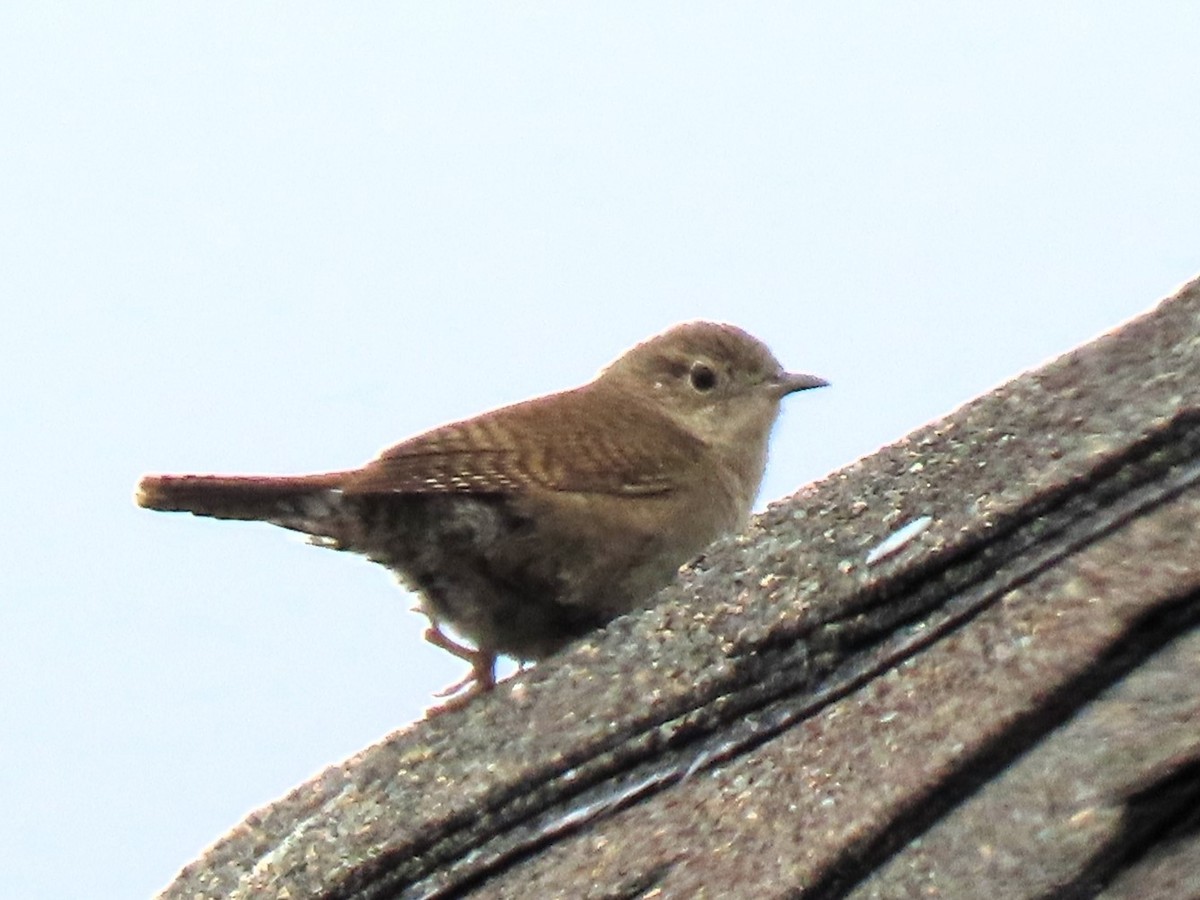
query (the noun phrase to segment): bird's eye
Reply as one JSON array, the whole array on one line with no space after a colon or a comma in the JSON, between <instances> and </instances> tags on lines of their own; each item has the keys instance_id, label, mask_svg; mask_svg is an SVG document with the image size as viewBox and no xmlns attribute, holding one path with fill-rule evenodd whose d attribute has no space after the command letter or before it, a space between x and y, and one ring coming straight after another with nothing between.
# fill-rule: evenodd
<instances>
[{"instance_id":1,"label":"bird's eye","mask_svg":"<svg viewBox=\"0 0 1200 900\"><path fill-rule=\"evenodd\" d=\"M690 383L695 390L702 392L706 392L714 388L717 382L717 374L710 366L698 362L694 363L690 371Z\"/></svg>"}]
</instances>

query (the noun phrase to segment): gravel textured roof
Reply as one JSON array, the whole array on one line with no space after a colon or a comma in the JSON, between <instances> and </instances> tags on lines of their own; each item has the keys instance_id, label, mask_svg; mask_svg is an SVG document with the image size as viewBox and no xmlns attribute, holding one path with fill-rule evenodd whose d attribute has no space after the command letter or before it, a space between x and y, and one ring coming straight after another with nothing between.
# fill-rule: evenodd
<instances>
[{"instance_id":1,"label":"gravel textured roof","mask_svg":"<svg viewBox=\"0 0 1200 900\"><path fill-rule=\"evenodd\" d=\"M645 613L626 617L466 706L403 729L247 818L182 871L163 897L772 897L1190 897L1200 889L1200 280L1146 315L998 389L768 509L747 534L716 547Z\"/></svg>"}]
</instances>

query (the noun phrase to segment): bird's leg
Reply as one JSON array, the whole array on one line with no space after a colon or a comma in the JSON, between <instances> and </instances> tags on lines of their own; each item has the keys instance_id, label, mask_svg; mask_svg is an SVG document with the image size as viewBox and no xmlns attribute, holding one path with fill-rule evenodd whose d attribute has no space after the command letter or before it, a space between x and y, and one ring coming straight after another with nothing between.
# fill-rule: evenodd
<instances>
[{"instance_id":1,"label":"bird's leg","mask_svg":"<svg viewBox=\"0 0 1200 900\"><path fill-rule=\"evenodd\" d=\"M492 689L495 684L495 654L467 646L452 639L442 631L439 623L430 612L419 603L410 609L425 617L430 624L423 635L426 641L469 663L472 667L470 672L459 681L434 693L438 697L451 697L464 691L459 700L463 701L477 693L481 693ZM438 709L446 709L454 704L448 703Z\"/></svg>"},{"instance_id":2,"label":"bird's leg","mask_svg":"<svg viewBox=\"0 0 1200 900\"><path fill-rule=\"evenodd\" d=\"M424 637L430 643L469 663L472 669L463 679L436 693L437 697L451 697L462 692L464 698L491 690L495 684L495 653L466 646L453 640L444 634L436 624L432 624L426 631Z\"/></svg>"}]
</instances>

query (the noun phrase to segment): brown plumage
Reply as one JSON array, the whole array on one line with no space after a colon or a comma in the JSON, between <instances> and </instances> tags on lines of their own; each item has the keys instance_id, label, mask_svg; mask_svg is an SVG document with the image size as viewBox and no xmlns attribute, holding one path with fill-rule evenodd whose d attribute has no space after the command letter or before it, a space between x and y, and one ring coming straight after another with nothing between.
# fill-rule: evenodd
<instances>
[{"instance_id":1,"label":"brown plumage","mask_svg":"<svg viewBox=\"0 0 1200 900\"><path fill-rule=\"evenodd\" d=\"M720 535L743 526L762 478L768 436L783 395L825 384L816 377L786 374L764 345L733 326L699 322L678 326L631 349L585 386L502 408L434 429L392 447L359 469L305 476L145 476L136 498L141 507L229 519L262 520L310 535L316 543L361 554L392 569L416 593L433 626L426 637L471 661L478 686L490 687L495 654L538 660L568 641L648 601L678 568ZM476 646L473 651L453 643L439 629L447 623Z\"/></svg>"}]
</instances>

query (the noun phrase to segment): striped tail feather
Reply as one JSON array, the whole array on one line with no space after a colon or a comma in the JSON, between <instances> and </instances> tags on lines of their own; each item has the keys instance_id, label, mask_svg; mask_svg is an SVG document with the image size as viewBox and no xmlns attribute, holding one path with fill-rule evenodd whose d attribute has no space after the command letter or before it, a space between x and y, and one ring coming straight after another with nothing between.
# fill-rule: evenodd
<instances>
[{"instance_id":1,"label":"striped tail feather","mask_svg":"<svg viewBox=\"0 0 1200 900\"><path fill-rule=\"evenodd\" d=\"M198 516L232 520L262 521L320 537L339 538L342 493L338 489L343 476L339 473L304 476L147 475L141 479L135 498L138 505L152 510L188 512Z\"/></svg>"}]
</instances>

